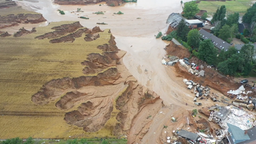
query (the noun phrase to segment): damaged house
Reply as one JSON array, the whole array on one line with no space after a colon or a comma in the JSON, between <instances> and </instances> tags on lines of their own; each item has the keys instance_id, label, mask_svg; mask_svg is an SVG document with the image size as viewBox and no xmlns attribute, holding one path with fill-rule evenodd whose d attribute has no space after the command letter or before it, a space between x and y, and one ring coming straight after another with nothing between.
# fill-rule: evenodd
<instances>
[{"instance_id":1,"label":"damaged house","mask_svg":"<svg viewBox=\"0 0 256 144\"><path fill-rule=\"evenodd\" d=\"M224 107L220 106L213 106L215 107L211 107L210 110L212 111L209 118L209 121L214 121L212 122L218 123L225 120L228 116L230 114L230 110Z\"/></svg>"}]
</instances>

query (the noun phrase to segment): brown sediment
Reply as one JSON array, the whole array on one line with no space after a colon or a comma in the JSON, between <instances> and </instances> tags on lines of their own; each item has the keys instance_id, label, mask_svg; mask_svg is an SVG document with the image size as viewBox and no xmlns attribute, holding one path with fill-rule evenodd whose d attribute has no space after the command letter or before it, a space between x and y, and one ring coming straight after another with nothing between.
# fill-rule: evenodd
<instances>
[{"instance_id":1,"label":"brown sediment","mask_svg":"<svg viewBox=\"0 0 256 144\"><path fill-rule=\"evenodd\" d=\"M97 39L101 36L98 34L86 34L85 38L83 39L86 41L92 41Z\"/></svg>"},{"instance_id":2,"label":"brown sediment","mask_svg":"<svg viewBox=\"0 0 256 144\"><path fill-rule=\"evenodd\" d=\"M67 42L71 42L75 41L75 38L77 38L81 37L84 33L89 32L90 32L90 30L86 28L82 28L84 29L79 29L73 33L69 34L66 36L62 36L62 37L50 40L51 43L56 43Z\"/></svg>"},{"instance_id":3,"label":"brown sediment","mask_svg":"<svg viewBox=\"0 0 256 144\"><path fill-rule=\"evenodd\" d=\"M64 35L67 34L75 32L76 30L83 27L79 22L75 22L71 24L66 24L59 26L54 27L51 29L55 30L55 31L47 33L43 35L35 37L37 39L44 39L46 38L51 39L59 37Z\"/></svg>"},{"instance_id":4,"label":"brown sediment","mask_svg":"<svg viewBox=\"0 0 256 144\"><path fill-rule=\"evenodd\" d=\"M13 35L15 37L20 37L24 35L36 32L36 30L34 27L31 31L24 29L26 28L20 28L22 29L18 29L20 30Z\"/></svg>"},{"instance_id":5,"label":"brown sediment","mask_svg":"<svg viewBox=\"0 0 256 144\"><path fill-rule=\"evenodd\" d=\"M0 9L5 8L14 7L12 6L17 6L17 4L13 1L11 1L7 0L9 1L6 0L2 2L0 2Z\"/></svg>"},{"instance_id":6,"label":"brown sediment","mask_svg":"<svg viewBox=\"0 0 256 144\"><path fill-rule=\"evenodd\" d=\"M26 24L27 23L35 24L36 23L40 23L46 21L46 19L40 14L21 14L13 15L15 14L10 14L6 16L1 16L0 14L0 29L3 28L14 26L18 25L18 24L22 23Z\"/></svg>"},{"instance_id":7,"label":"brown sediment","mask_svg":"<svg viewBox=\"0 0 256 144\"><path fill-rule=\"evenodd\" d=\"M10 36L12 35L7 32L2 32L0 35L0 37L5 37Z\"/></svg>"}]
</instances>

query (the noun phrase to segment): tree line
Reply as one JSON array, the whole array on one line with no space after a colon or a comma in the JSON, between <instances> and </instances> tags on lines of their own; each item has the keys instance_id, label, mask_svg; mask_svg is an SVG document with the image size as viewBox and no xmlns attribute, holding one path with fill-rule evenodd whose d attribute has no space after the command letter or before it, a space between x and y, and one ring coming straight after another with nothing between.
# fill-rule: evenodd
<instances>
[{"instance_id":1,"label":"tree line","mask_svg":"<svg viewBox=\"0 0 256 144\"><path fill-rule=\"evenodd\" d=\"M253 58L254 54L254 46L249 43L251 42L255 42L256 36L256 26L251 32L246 28L242 35L238 33L238 27L239 13L228 14L226 18L226 8L224 5L217 9L215 14L213 16L211 23L216 25L212 31L213 34L225 41L230 43L234 37L240 38L245 44L240 50L235 49L235 47L231 47L227 50L217 50L211 40L203 40L197 29L190 30L183 19L176 29L166 36L162 37L163 40L170 40L175 37L179 42L191 52L191 56L195 56L204 61L208 64L216 67L219 72L226 75L237 76L241 75L245 76L250 74L252 70L256 73L256 63ZM193 18L194 16L199 10L196 3L193 1L191 2L185 3L184 12L183 16L187 18ZM243 18L243 22L251 24L255 24L256 20L256 3L250 8L248 9Z\"/></svg>"}]
</instances>

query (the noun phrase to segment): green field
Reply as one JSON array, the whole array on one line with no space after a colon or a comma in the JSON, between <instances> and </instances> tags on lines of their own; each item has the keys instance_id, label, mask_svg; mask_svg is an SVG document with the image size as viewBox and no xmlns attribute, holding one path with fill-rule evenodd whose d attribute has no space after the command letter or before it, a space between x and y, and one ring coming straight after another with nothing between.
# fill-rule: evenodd
<instances>
[{"instance_id":1,"label":"green field","mask_svg":"<svg viewBox=\"0 0 256 144\"><path fill-rule=\"evenodd\" d=\"M253 0L234 0L230 1L223 2L219 1L202 1L198 4L199 8L199 9L203 10L207 10L208 13L211 14L215 13L218 7L223 6L221 5L225 5L227 9L227 14L231 13L238 12L241 14L244 14L251 5Z\"/></svg>"}]
</instances>

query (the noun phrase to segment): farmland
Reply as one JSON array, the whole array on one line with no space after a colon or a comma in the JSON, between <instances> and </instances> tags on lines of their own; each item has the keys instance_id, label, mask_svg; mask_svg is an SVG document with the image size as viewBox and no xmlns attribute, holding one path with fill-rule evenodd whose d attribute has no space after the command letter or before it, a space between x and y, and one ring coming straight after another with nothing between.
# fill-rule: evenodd
<instances>
[{"instance_id":1,"label":"farmland","mask_svg":"<svg viewBox=\"0 0 256 144\"><path fill-rule=\"evenodd\" d=\"M48 104L40 106L34 104L31 100L31 96L37 92L45 83L51 80L66 77L77 77L83 75L81 62L85 60L90 53L102 53L96 46L108 43L111 34L107 31L100 33L100 37L96 40L89 42L84 41L83 37L78 38L72 43L57 43L55 44L49 43L49 39L37 40L35 37L43 34L52 31L52 27L72 22L59 22L57 23L51 23L49 26L36 28L36 32L16 38L12 36L0 39L0 90L0 124L1 130L0 137L3 139L16 137L25 138L29 137L38 138L68 138L71 136L81 137L86 135L82 128L80 128L67 124L63 119L66 111L57 109L54 104L57 100ZM86 137L92 137L95 135L92 134Z\"/></svg>"},{"instance_id":2,"label":"farmland","mask_svg":"<svg viewBox=\"0 0 256 144\"><path fill-rule=\"evenodd\" d=\"M225 5L227 9L227 13L232 13L237 12L243 14L245 13L247 9L251 6L252 2L252 0L231 0L233 1L228 1L224 2L220 1L200 1L199 5L198 3L199 9L206 10L207 10L209 14L214 14L212 13L216 12L217 8L223 5Z\"/></svg>"}]
</instances>

